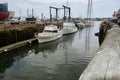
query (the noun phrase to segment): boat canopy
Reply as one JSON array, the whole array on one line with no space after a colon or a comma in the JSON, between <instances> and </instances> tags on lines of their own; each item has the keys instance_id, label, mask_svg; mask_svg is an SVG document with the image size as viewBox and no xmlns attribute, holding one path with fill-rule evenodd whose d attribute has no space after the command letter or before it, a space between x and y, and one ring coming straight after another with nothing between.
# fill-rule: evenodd
<instances>
[{"instance_id":1,"label":"boat canopy","mask_svg":"<svg viewBox=\"0 0 120 80\"><path fill-rule=\"evenodd\" d=\"M71 22L65 22L64 21L63 26L75 26L75 24Z\"/></svg>"},{"instance_id":2,"label":"boat canopy","mask_svg":"<svg viewBox=\"0 0 120 80\"><path fill-rule=\"evenodd\" d=\"M58 30L58 27L54 25L48 25L47 27L46 25L44 31L53 31Z\"/></svg>"}]
</instances>

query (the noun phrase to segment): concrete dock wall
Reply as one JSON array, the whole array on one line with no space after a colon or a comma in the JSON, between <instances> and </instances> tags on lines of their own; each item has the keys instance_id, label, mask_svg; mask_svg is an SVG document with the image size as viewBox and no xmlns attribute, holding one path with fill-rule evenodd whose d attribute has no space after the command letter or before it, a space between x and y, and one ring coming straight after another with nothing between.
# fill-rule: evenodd
<instances>
[{"instance_id":1,"label":"concrete dock wall","mask_svg":"<svg viewBox=\"0 0 120 80\"><path fill-rule=\"evenodd\" d=\"M83 73L80 77L79 80L120 80L120 28L114 27L115 28L110 28L112 29L108 30L105 38L99 49L95 55L94 56L92 60L88 65L84 72Z\"/></svg>"}]
</instances>

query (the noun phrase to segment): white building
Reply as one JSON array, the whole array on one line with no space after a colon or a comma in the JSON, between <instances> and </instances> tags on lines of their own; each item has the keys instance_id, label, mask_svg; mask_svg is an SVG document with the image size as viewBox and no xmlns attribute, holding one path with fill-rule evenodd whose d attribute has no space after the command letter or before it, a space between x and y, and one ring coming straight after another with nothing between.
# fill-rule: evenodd
<instances>
[{"instance_id":1,"label":"white building","mask_svg":"<svg viewBox=\"0 0 120 80\"><path fill-rule=\"evenodd\" d=\"M9 11L9 18L16 16L15 15L15 11Z\"/></svg>"}]
</instances>

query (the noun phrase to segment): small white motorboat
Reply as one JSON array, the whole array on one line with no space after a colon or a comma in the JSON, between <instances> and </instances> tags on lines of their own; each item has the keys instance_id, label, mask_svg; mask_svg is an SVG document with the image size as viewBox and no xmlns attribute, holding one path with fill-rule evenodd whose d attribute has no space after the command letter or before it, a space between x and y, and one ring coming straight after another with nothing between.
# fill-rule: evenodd
<instances>
[{"instance_id":1,"label":"small white motorboat","mask_svg":"<svg viewBox=\"0 0 120 80\"><path fill-rule=\"evenodd\" d=\"M38 33L38 35L36 37L38 38L38 42L41 43L43 43L51 41L58 39L62 37L62 31L57 27L59 26L52 25L48 25L47 27L46 25L42 33Z\"/></svg>"},{"instance_id":2,"label":"small white motorboat","mask_svg":"<svg viewBox=\"0 0 120 80\"><path fill-rule=\"evenodd\" d=\"M63 23L62 34L64 35L73 33L77 32L78 29L73 22L65 22Z\"/></svg>"},{"instance_id":3,"label":"small white motorboat","mask_svg":"<svg viewBox=\"0 0 120 80\"><path fill-rule=\"evenodd\" d=\"M94 21L92 20L88 20L85 22L85 26L89 26L87 27L92 26L94 25Z\"/></svg>"},{"instance_id":4,"label":"small white motorboat","mask_svg":"<svg viewBox=\"0 0 120 80\"><path fill-rule=\"evenodd\" d=\"M78 28L84 28L85 27L85 23L81 22L80 22L78 23L77 24Z\"/></svg>"}]
</instances>

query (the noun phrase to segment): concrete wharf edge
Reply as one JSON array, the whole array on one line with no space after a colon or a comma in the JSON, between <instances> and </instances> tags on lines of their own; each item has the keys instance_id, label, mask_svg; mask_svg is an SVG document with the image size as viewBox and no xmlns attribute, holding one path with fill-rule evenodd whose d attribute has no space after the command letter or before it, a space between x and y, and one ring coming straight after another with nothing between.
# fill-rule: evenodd
<instances>
[{"instance_id":1,"label":"concrete wharf edge","mask_svg":"<svg viewBox=\"0 0 120 80\"><path fill-rule=\"evenodd\" d=\"M33 38L31 39L30 39L22 41L12 44L5 46L0 48L0 54L2 54L4 52L10 51L11 50L25 45L29 43L33 43L32 42L37 40L37 38Z\"/></svg>"},{"instance_id":2,"label":"concrete wharf edge","mask_svg":"<svg viewBox=\"0 0 120 80\"><path fill-rule=\"evenodd\" d=\"M105 39L95 55L94 56L90 63L89 63L87 67L81 75L79 79L80 80L120 80L120 28L115 28L117 27L113 28L109 30L108 31L106 35Z\"/></svg>"}]
</instances>

